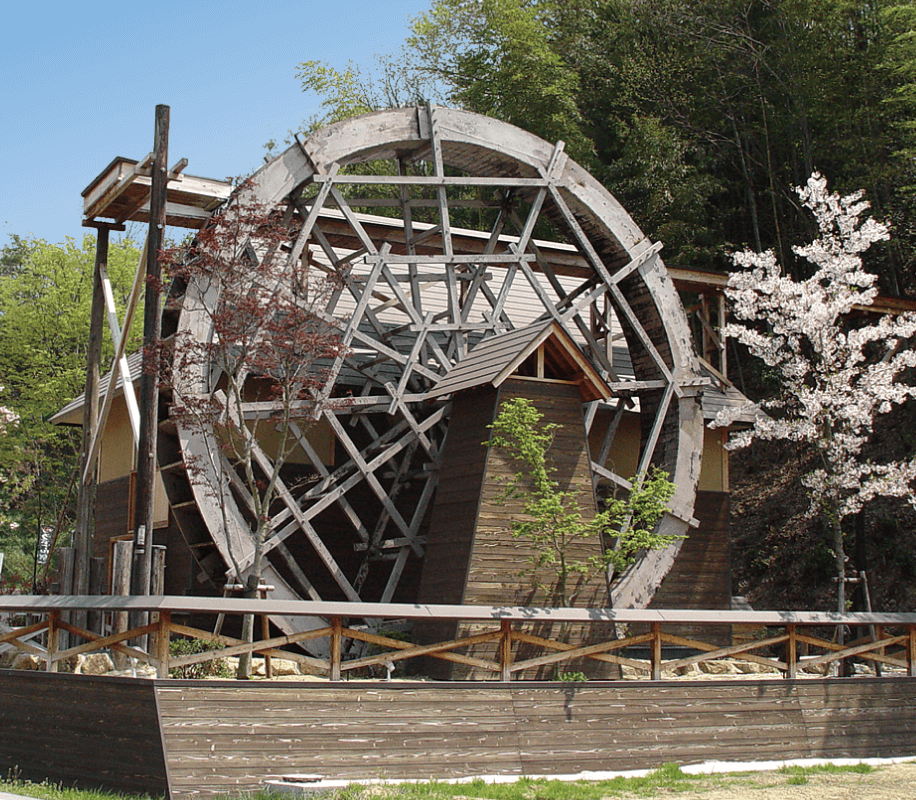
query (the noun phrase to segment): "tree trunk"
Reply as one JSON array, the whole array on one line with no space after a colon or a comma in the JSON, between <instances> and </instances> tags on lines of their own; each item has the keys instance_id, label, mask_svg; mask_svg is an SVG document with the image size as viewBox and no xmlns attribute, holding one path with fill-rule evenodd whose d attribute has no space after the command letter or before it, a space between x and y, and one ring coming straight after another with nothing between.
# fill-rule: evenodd
<instances>
[{"instance_id":1,"label":"tree trunk","mask_svg":"<svg viewBox=\"0 0 916 800\"><path fill-rule=\"evenodd\" d=\"M258 589L260 585L263 560L263 547L266 531L258 530L255 535L255 554L251 569L246 580L240 581L245 587L242 593L243 598L257 598L259 594ZM251 679L252 655L250 651L240 655L236 679ZM243 615L241 636L242 642L249 643L253 642L254 634L254 614L247 613Z\"/></svg>"}]
</instances>

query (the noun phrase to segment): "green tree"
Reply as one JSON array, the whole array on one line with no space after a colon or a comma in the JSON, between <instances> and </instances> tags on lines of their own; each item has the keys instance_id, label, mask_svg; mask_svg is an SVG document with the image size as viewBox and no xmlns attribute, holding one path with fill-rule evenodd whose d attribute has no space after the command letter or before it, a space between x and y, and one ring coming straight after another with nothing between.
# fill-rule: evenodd
<instances>
[{"instance_id":1,"label":"green tree","mask_svg":"<svg viewBox=\"0 0 916 800\"><path fill-rule=\"evenodd\" d=\"M551 140L566 139L571 153L611 189L649 235L665 241L668 263L727 268L727 253L736 247L774 248L793 273L804 273L805 267L788 245L811 230L791 190L816 168L843 176L845 187L865 186L878 210L909 231L914 190L898 182L912 131L914 15L908 3L894 3L886 8L853 0L767 0L757 3L717 0L687 3L668 0L480 0L438 0L414 22L408 67L437 77L449 102L512 122ZM905 284L916 238L898 233L895 249L872 259L888 291Z\"/></svg>"},{"instance_id":2,"label":"green tree","mask_svg":"<svg viewBox=\"0 0 916 800\"><path fill-rule=\"evenodd\" d=\"M414 21L408 43L414 58L410 68L442 86L447 101L458 106L501 119L529 130L549 141L564 140L569 154L586 165L592 161L593 144L583 129L583 120L578 109L579 75L564 57L562 44L556 39L563 34L563 21L574 17L576 12L587 13L595 4L589 0L440 0Z\"/></svg>"},{"instance_id":3,"label":"green tree","mask_svg":"<svg viewBox=\"0 0 916 800\"><path fill-rule=\"evenodd\" d=\"M0 253L0 382L3 386L2 403L17 413L20 421L0 436L0 515L7 523L0 526L0 549L8 549L7 558L19 573L30 563L39 525L56 525L60 518L68 527L76 491L69 491L77 467L80 439L77 429L51 425L48 418L84 389L94 262L94 238L88 234L80 244L71 239L55 245L40 239L15 237ZM116 303L123 310L136 270L139 251L131 237L125 237L111 246L108 267ZM113 355L110 337L104 349L106 357Z\"/></svg>"},{"instance_id":4,"label":"green tree","mask_svg":"<svg viewBox=\"0 0 916 800\"><path fill-rule=\"evenodd\" d=\"M626 498L610 497L605 509L591 517L584 516L573 491L562 490L553 476L555 470L550 463L549 452L557 425L543 422L543 415L527 398L515 398L503 403L490 429L494 432L486 445L503 450L519 469L509 478L500 499L501 503L518 498L523 501L523 518L511 522L512 536L531 542L534 552L522 574L541 582L545 573L551 576L550 585L540 584L557 606L566 607L576 598L570 591L570 579L574 576L612 575L626 568L642 551L667 547L679 537L661 535L654 530L676 488L663 471L655 470L643 479L633 478L633 489ZM602 553L586 558L577 557L578 544L587 539L597 540Z\"/></svg>"}]
</instances>

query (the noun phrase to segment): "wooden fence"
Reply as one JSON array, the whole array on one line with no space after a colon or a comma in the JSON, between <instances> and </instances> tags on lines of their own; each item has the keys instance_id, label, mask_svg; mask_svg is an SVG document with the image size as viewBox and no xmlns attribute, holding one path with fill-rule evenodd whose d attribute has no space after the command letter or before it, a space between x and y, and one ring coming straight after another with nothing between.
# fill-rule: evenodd
<instances>
[{"instance_id":1,"label":"wooden fence","mask_svg":"<svg viewBox=\"0 0 916 800\"><path fill-rule=\"evenodd\" d=\"M248 652L293 660L336 681L361 668L390 665L417 657L432 657L476 668L505 683L533 668L590 659L631 668L653 681L687 666L733 656L777 670L789 679L796 678L799 668L826 665L853 657L916 678L916 614L737 611L576 609L313 602L230 598L56 596L0 596L0 617L7 617L7 631L0 634L0 645L7 644L42 659L48 672L57 672L62 661L76 655L107 649L154 666L159 678L168 678L169 669ZM251 643L174 621L177 617L250 614L290 619L326 620L326 624L291 634L262 638ZM420 645L373 633L371 622L395 620L434 622L459 620L475 624L475 635ZM547 623L561 629L556 623L591 624L606 631L628 625L646 632L577 646L531 633ZM725 647L675 634L684 624L714 631L720 626L739 625L759 629L762 637ZM66 621L67 616L84 610L149 620L114 634L94 633ZM170 656L169 645L172 636L197 638L215 643L214 650L183 656ZM345 639L368 643L376 652L358 657L346 657ZM868 631L868 636L837 644L842 638L821 632L835 632L841 627ZM489 642L496 656L492 658L461 654L462 649ZM633 646L647 650L648 658L640 661L624 654ZM308 655L294 645L309 642L313 652L326 652L326 656ZM59 647L61 631L69 635L70 646ZM665 645L683 648L673 659ZM149 641L145 649L130 644L131 640Z\"/></svg>"}]
</instances>

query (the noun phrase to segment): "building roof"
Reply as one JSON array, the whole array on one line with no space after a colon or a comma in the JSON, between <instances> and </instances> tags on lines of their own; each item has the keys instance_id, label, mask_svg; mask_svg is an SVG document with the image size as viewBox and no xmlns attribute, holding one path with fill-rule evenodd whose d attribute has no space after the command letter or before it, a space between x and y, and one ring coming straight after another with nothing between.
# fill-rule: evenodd
<instances>
[{"instance_id":1,"label":"building roof","mask_svg":"<svg viewBox=\"0 0 916 800\"><path fill-rule=\"evenodd\" d=\"M545 359L549 359L556 371L579 384L584 402L610 398L612 393L606 382L582 354L577 345L563 327L552 319L501 334L482 341L467 354L426 396L431 399L487 384L497 387L518 369L521 364L542 345L545 349Z\"/></svg>"}]
</instances>

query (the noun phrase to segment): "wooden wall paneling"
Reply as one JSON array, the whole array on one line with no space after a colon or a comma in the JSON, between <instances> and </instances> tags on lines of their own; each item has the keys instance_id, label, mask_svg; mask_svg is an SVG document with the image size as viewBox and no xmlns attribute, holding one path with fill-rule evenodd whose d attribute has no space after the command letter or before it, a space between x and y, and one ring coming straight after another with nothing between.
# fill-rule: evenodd
<instances>
[{"instance_id":1,"label":"wooden wall paneling","mask_svg":"<svg viewBox=\"0 0 916 800\"><path fill-rule=\"evenodd\" d=\"M404 684L393 686L355 682L339 689L313 684L260 685L239 689L226 684L194 682L158 684L164 741L175 795L249 790L266 778L290 772L317 773L328 779L460 777L485 774L534 775L655 768L669 762L782 760L827 755L878 756L902 754L916 746L913 706L916 683L893 679L827 680L821 681L747 681L542 684ZM841 713L842 724L830 724Z\"/></svg>"},{"instance_id":2,"label":"wooden wall paneling","mask_svg":"<svg viewBox=\"0 0 916 800\"><path fill-rule=\"evenodd\" d=\"M654 682L389 684L352 682L338 686L310 683L240 684L236 682L118 679L0 670L0 770L18 769L22 777L125 792L188 796L256 790L268 779L295 772L317 773L329 779L460 777L487 774L524 775L568 774L586 770L654 769L668 762L687 764L711 760L736 762L824 757L890 757L916 752L916 681L905 678L680 681Z\"/></svg>"},{"instance_id":3,"label":"wooden wall paneling","mask_svg":"<svg viewBox=\"0 0 916 800\"><path fill-rule=\"evenodd\" d=\"M159 796L167 793L167 779L153 685L149 680L110 678L0 670L0 774L16 772L21 778L38 782L49 779L69 786Z\"/></svg>"},{"instance_id":4,"label":"wooden wall paneling","mask_svg":"<svg viewBox=\"0 0 916 800\"><path fill-rule=\"evenodd\" d=\"M649 607L654 608L715 609L729 610L731 601L731 579L729 501L729 493L698 491L695 512L700 527L690 530L675 564L664 580ZM712 644L727 645L731 643L731 626L716 626L714 631L695 625L666 625L664 632L688 638L702 638Z\"/></svg>"}]
</instances>

